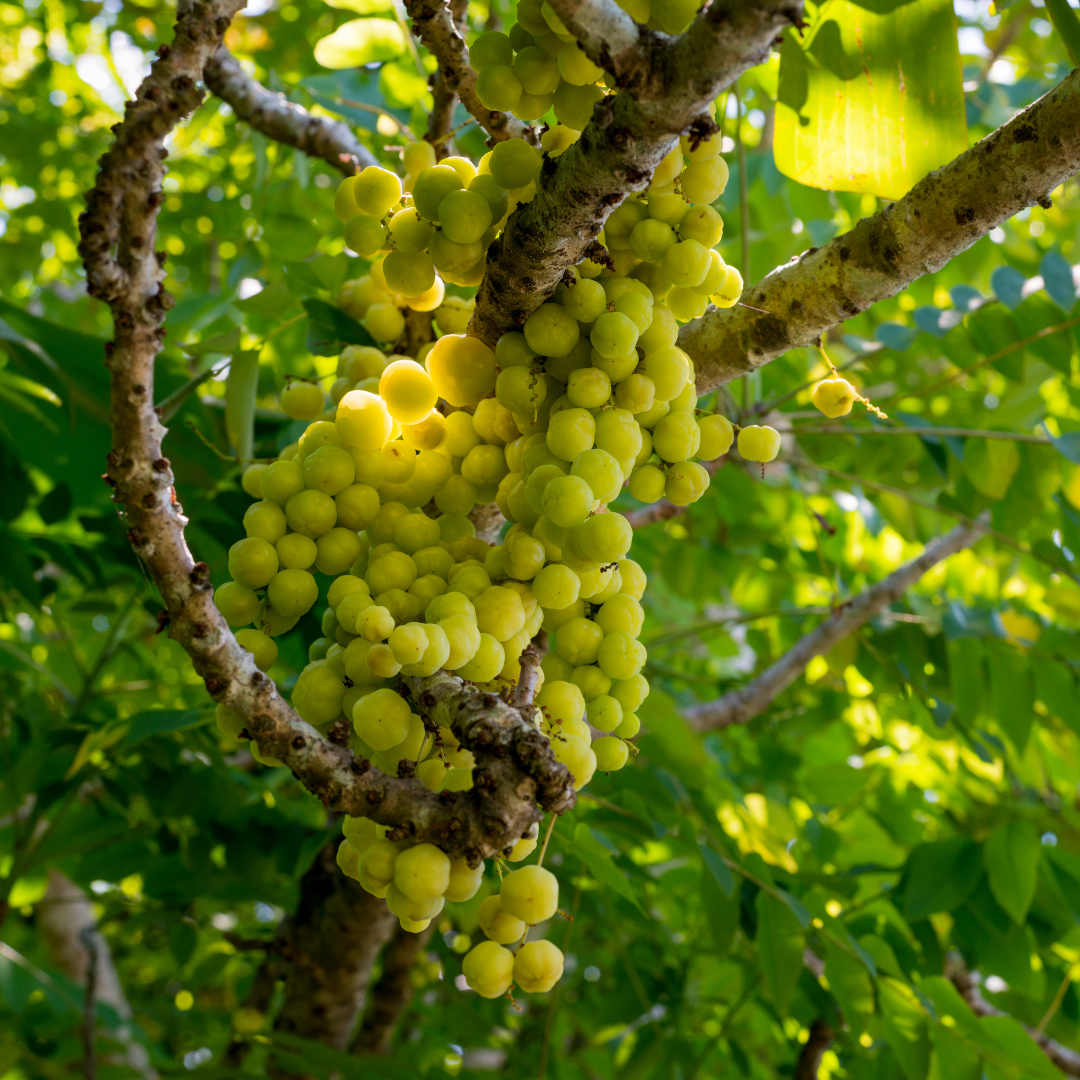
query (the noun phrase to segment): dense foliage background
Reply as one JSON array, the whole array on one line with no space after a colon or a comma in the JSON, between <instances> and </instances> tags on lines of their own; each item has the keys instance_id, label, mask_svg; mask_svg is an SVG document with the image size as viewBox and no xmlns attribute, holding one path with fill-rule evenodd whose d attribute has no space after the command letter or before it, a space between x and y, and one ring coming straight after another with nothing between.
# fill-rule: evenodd
<instances>
[{"instance_id":1,"label":"dense foliage background","mask_svg":"<svg viewBox=\"0 0 1080 1080\"><path fill-rule=\"evenodd\" d=\"M642 752L633 767L596 781L554 832L552 865L575 920L551 932L568 953L567 976L552 995L486 1003L459 989L460 958L476 934L474 904L447 917L412 976L418 992L385 1065L271 1033L272 1016L243 1007L273 926L297 904L300 877L338 828L284 770L262 768L218 737L208 696L178 646L156 631L160 604L133 557L101 476L108 447L107 308L86 298L75 243L80 201L121 110L176 16L167 2L0 2L0 893L10 907L0 946L0 1079L64 1077L80 1070L83 991L49 955L36 926L51 867L89 891L135 1016L129 1031L160 1074L262 1072L271 1053L315 1076L434 1074L494 1068L511 1078L791 1076L815 1018L830 1017L838 1035L822 1077L1051 1077L1059 1074L1012 1020L974 1021L942 973L950 949L982 974L986 1000L1067 1045L1080 1044L1080 693L1080 367L1080 189L1075 180L944 267L849 323L827 344L831 357L900 426L860 436L819 433L806 384L826 371L816 350L797 350L720 394L730 416L752 412L793 433L764 476L730 463L689 514L639 530L633 554L650 573L646 628L653 693L642 710ZM169 343L157 366L160 401L240 348L261 350L257 440L270 453L296 438L275 400L286 374L332 376L343 323L330 307L338 284L357 273L331 209L336 176L324 164L267 141L213 97L172 139L160 240L169 254ZM315 62L314 45L357 15L396 19L389 0L255 0L226 40L264 84L353 122L381 162L425 128L432 58L389 47L364 67L331 72ZM754 279L879 208L874 196L806 188L778 172L772 153L778 62L775 56L719 102L733 176L723 199L726 259ZM679 719L679 706L716 696L770 663L839 602L881 578L960 518L986 513L996 533L937 567L900 603L821 660L751 726L698 737ZM1040 3L1018 3L995 15L982 0L956 0L969 140L973 143L1065 75L1070 62ZM191 524L187 540L219 581L246 502L224 438L223 383L212 377L178 402L166 447ZM274 676L288 688L319 630L313 619L284 641ZM102 1076L133 1074L106 1057L122 1019L102 1006ZM510 12L478 1L468 5L473 25L507 24ZM243 1066L221 1066L221 1052L235 1039L252 1041ZM458 133L458 151L479 156L483 136L472 126ZM1033 436L1037 441L937 433L935 428ZM826 963L820 980L803 963L804 945Z\"/></svg>"}]
</instances>

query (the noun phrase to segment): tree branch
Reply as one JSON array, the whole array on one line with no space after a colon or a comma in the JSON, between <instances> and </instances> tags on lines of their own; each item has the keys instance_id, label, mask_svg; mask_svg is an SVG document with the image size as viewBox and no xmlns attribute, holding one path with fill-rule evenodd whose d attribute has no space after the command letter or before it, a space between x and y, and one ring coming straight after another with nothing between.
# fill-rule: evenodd
<instances>
[{"instance_id":1,"label":"tree branch","mask_svg":"<svg viewBox=\"0 0 1080 1080\"><path fill-rule=\"evenodd\" d=\"M534 145L538 145L538 138L532 127L510 114L488 110L480 101L476 92L476 74L469 64L465 42L455 23L448 0L405 0L405 4L415 34L436 59L447 86L457 94L469 112L488 133L492 143L516 137L524 138Z\"/></svg>"},{"instance_id":2,"label":"tree branch","mask_svg":"<svg viewBox=\"0 0 1080 1080\"><path fill-rule=\"evenodd\" d=\"M172 467L160 449L166 431L153 405L154 361L162 346L164 314L174 301L162 288L164 255L155 255L156 219L161 204L166 135L203 100L197 82L242 0L204 0L179 13L173 45L165 46L116 129L116 143L104 156L79 227L89 292L112 308L115 337L107 346L113 439L106 477L128 523L128 540L163 597L170 636L184 647L212 697L239 713L262 752L285 763L301 783L330 809L375 820L417 840L430 840L473 861L508 848L539 819L541 809L559 813L574 803L570 774L519 712L449 675L415 681L414 691L422 704L430 682L445 716L460 724L462 743L477 755L477 783L471 791L435 794L414 779L389 777L328 740L297 716L237 641L214 604L207 565L195 562L184 540L185 518L173 487Z\"/></svg>"},{"instance_id":3,"label":"tree branch","mask_svg":"<svg viewBox=\"0 0 1080 1080\"><path fill-rule=\"evenodd\" d=\"M799 1056L795 1072L795 1080L817 1080L822 1057L825 1051L829 1049L835 1037L835 1031L823 1020L817 1017L810 1026L808 1039Z\"/></svg>"},{"instance_id":4,"label":"tree branch","mask_svg":"<svg viewBox=\"0 0 1080 1080\"><path fill-rule=\"evenodd\" d=\"M433 101L424 138L434 147L437 162L452 154L450 137L456 105L459 99L443 68L439 67L429 80ZM466 18L467 0L450 0L450 14L457 33L464 40L466 28Z\"/></svg>"},{"instance_id":5,"label":"tree branch","mask_svg":"<svg viewBox=\"0 0 1080 1080\"><path fill-rule=\"evenodd\" d=\"M383 900L368 893L357 882L341 873L336 862L337 840L323 846L301 882L299 905L284 930L290 948L283 1003L273 1029L313 1039L336 1049L346 1049L363 1003L378 953L393 934L396 921Z\"/></svg>"},{"instance_id":6,"label":"tree branch","mask_svg":"<svg viewBox=\"0 0 1080 1080\"><path fill-rule=\"evenodd\" d=\"M418 934L397 928L382 957L382 971L371 995L372 1004L351 1047L352 1053L386 1055L390 1053L396 1026L413 998L412 970L432 937L435 927L434 922Z\"/></svg>"},{"instance_id":7,"label":"tree branch","mask_svg":"<svg viewBox=\"0 0 1080 1080\"><path fill-rule=\"evenodd\" d=\"M704 135L715 129L710 117L702 115L717 95L743 72L767 57L770 45L785 27L801 22L802 0L715 0L684 34L676 38L640 29L638 45L623 51L618 82L621 92L598 103L582 136L555 161L545 159L535 198L511 216L503 233L489 248L486 274L479 290L469 332L493 347L502 333L515 329L549 296L568 267L581 261L609 215L630 192L644 190L661 159L676 145L677 137L696 123ZM596 0L574 6L559 0L552 6L580 27L589 13L608 10Z\"/></svg>"},{"instance_id":8,"label":"tree branch","mask_svg":"<svg viewBox=\"0 0 1080 1080\"><path fill-rule=\"evenodd\" d=\"M952 952L947 956L945 974L953 983L973 1012L980 1017L1002 1017L1010 1015L988 1003L983 997L977 980L968 969L958 953ZM1065 1046L1036 1029L1023 1024L1024 1028L1053 1064L1066 1075L1080 1078L1080 1053Z\"/></svg>"},{"instance_id":9,"label":"tree branch","mask_svg":"<svg viewBox=\"0 0 1080 1080\"><path fill-rule=\"evenodd\" d=\"M920 555L906 563L880 582L843 605L828 619L808 634L752 682L717 699L689 707L683 714L692 728L700 732L746 723L764 711L801 673L812 658L826 653L836 644L896 600L934 565L978 540L982 535L982 528L961 525L927 544Z\"/></svg>"},{"instance_id":10,"label":"tree branch","mask_svg":"<svg viewBox=\"0 0 1080 1080\"><path fill-rule=\"evenodd\" d=\"M208 61L204 70L205 82L211 91L231 106L237 117L271 139L302 151L310 156L320 158L347 176L352 175L361 168L377 164L375 157L356 137L346 123L311 114L305 108L288 101L284 94L271 92L245 73L238 59L223 45Z\"/></svg>"},{"instance_id":11,"label":"tree branch","mask_svg":"<svg viewBox=\"0 0 1080 1080\"><path fill-rule=\"evenodd\" d=\"M122 1022L115 1030L115 1036L123 1044L126 1064L148 1080L155 1080L158 1075L151 1065L146 1048L135 1039L131 1025L134 1014L122 987L107 940L97 927L98 921L89 897L81 888L57 870L50 868L45 895L35 907L35 925L53 965L74 983L87 987L87 999L111 1006ZM95 1014L92 1010L84 1024L88 1060L92 1038L96 1028Z\"/></svg>"},{"instance_id":12,"label":"tree branch","mask_svg":"<svg viewBox=\"0 0 1080 1080\"><path fill-rule=\"evenodd\" d=\"M922 275L936 271L991 230L1021 210L1037 203L1048 207L1051 192L1080 169L1080 70L1074 70L1056 87L955 160L919 182L907 195L820 248L812 248L743 293L744 302L753 306L714 310L681 328L679 344L695 362L699 395L761 366L793 348L810 345L826 331L901 290Z\"/></svg>"}]
</instances>

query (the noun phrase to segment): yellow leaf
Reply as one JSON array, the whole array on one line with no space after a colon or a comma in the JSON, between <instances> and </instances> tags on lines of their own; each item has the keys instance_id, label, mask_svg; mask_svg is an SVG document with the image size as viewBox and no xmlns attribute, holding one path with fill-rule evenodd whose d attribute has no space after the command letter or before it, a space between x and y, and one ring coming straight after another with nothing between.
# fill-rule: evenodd
<instances>
[{"instance_id":1,"label":"yellow leaf","mask_svg":"<svg viewBox=\"0 0 1080 1080\"><path fill-rule=\"evenodd\" d=\"M781 172L805 185L827 189L860 192L890 199L900 198L918 181L968 148L961 65L951 0L916 0L863 7L849 0L825 0L801 38L791 29L782 45L774 149L776 165Z\"/></svg>"},{"instance_id":2,"label":"yellow leaf","mask_svg":"<svg viewBox=\"0 0 1080 1080\"><path fill-rule=\"evenodd\" d=\"M363 18L345 23L331 34L316 43L314 51L315 59L323 66L334 70L358 66L375 61L393 59L403 54L406 49L406 41L401 28L396 21L379 18Z\"/></svg>"}]
</instances>

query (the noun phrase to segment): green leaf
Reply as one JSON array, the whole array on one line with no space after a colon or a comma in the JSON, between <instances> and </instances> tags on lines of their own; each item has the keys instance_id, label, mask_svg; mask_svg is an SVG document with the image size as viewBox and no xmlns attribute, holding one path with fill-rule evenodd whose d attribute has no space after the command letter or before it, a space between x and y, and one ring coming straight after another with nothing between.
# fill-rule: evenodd
<instances>
[{"instance_id":1,"label":"green leaf","mask_svg":"<svg viewBox=\"0 0 1080 1080\"><path fill-rule=\"evenodd\" d=\"M611 851L595 837L596 830L592 830L588 825L581 823L575 826L574 855L583 860L594 878L626 899L645 914L641 905L625 874L613 861Z\"/></svg>"},{"instance_id":2,"label":"green leaf","mask_svg":"<svg viewBox=\"0 0 1080 1080\"><path fill-rule=\"evenodd\" d=\"M1018 752L1022 753L1027 743L1033 721L1034 691L1031 673L1026 656L1016 648L999 640L989 640L985 643L989 661L991 700L994 715L999 725L1012 741Z\"/></svg>"},{"instance_id":3,"label":"green leaf","mask_svg":"<svg viewBox=\"0 0 1080 1080\"><path fill-rule=\"evenodd\" d=\"M314 355L337 355L341 350L341 344L375 345L374 341L361 325L338 308L317 298L307 298L302 303L309 316L306 345Z\"/></svg>"},{"instance_id":4,"label":"green leaf","mask_svg":"<svg viewBox=\"0 0 1080 1080\"><path fill-rule=\"evenodd\" d=\"M908 859L905 874L907 884L904 905L905 916L910 920L917 920L935 912L949 911L961 904L975 887L982 870L980 849L976 844L962 837L956 837L947 840L920 845L912 849Z\"/></svg>"},{"instance_id":5,"label":"green leaf","mask_svg":"<svg viewBox=\"0 0 1080 1080\"><path fill-rule=\"evenodd\" d=\"M225 425L229 440L240 463L249 462L253 456L255 408L258 384L259 351L237 352L232 358L226 382L226 392Z\"/></svg>"},{"instance_id":6,"label":"green leaf","mask_svg":"<svg viewBox=\"0 0 1080 1080\"><path fill-rule=\"evenodd\" d=\"M988 1060L986 1074L989 1080L1060 1080L1061 1074L1050 1062L1044 1053L1019 1023L1010 1016L980 1018L979 1022L987 1057L993 1060L993 1067Z\"/></svg>"},{"instance_id":7,"label":"green leaf","mask_svg":"<svg viewBox=\"0 0 1080 1080\"><path fill-rule=\"evenodd\" d=\"M831 942L826 942L826 956L825 973L830 989L840 1005L846 1024L857 1034L865 1030L868 1021L875 1011L874 987L869 973L864 963L848 954Z\"/></svg>"},{"instance_id":8,"label":"green leaf","mask_svg":"<svg viewBox=\"0 0 1080 1080\"><path fill-rule=\"evenodd\" d=\"M988 875L990 888L996 900L1017 924L1023 923L1034 896L1037 882L1037 871L1041 853L1041 846L1035 829L1029 822L1012 822L998 827L991 833L984 846L983 856Z\"/></svg>"},{"instance_id":9,"label":"green leaf","mask_svg":"<svg viewBox=\"0 0 1080 1080\"><path fill-rule=\"evenodd\" d=\"M961 638L947 643L950 678L958 719L964 722L974 720L981 708L986 680L984 665L984 651L981 643L976 638Z\"/></svg>"},{"instance_id":10,"label":"green leaf","mask_svg":"<svg viewBox=\"0 0 1080 1080\"><path fill-rule=\"evenodd\" d=\"M1035 681L1037 698L1047 707L1051 714L1066 722L1075 730L1080 721L1080 711L1073 676L1065 664L1043 657L1031 657L1031 666Z\"/></svg>"},{"instance_id":11,"label":"green leaf","mask_svg":"<svg viewBox=\"0 0 1080 1080\"><path fill-rule=\"evenodd\" d=\"M926 1013L913 990L905 984L885 975L879 980L878 989L881 1008L885 1017L884 1034L885 1040L896 1055L907 1080L925 1080L929 1066L930 1054L930 1040Z\"/></svg>"},{"instance_id":12,"label":"green leaf","mask_svg":"<svg viewBox=\"0 0 1080 1080\"><path fill-rule=\"evenodd\" d=\"M237 327L229 331L211 336L192 344L186 344L180 347L184 353L193 356L201 356L209 354L230 355L237 350L240 340L240 332ZM240 301L241 305L246 301Z\"/></svg>"},{"instance_id":13,"label":"green leaf","mask_svg":"<svg viewBox=\"0 0 1080 1080\"><path fill-rule=\"evenodd\" d=\"M706 919L712 935L714 945L718 954L723 957L729 950L739 927L740 901L738 892L727 893L712 873L706 872L701 875L702 889L702 898Z\"/></svg>"},{"instance_id":14,"label":"green leaf","mask_svg":"<svg viewBox=\"0 0 1080 1080\"><path fill-rule=\"evenodd\" d=\"M802 970L805 939L802 927L789 906L763 890L758 893L755 902L758 918L756 941L759 957L759 966L777 1010L783 1014Z\"/></svg>"},{"instance_id":15,"label":"green leaf","mask_svg":"<svg viewBox=\"0 0 1080 1080\"><path fill-rule=\"evenodd\" d=\"M185 730L206 723L213 715L212 711L206 708L180 710L158 709L137 713L127 721L128 729L121 745L125 749L149 737L168 732Z\"/></svg>"},{"instance_id":16,"label":"green leaf","mask_svg":"<svg viewBox=\"0 0 1080 1080\"><path fill-rule=\"evenodd\" d=\"M952 4L947 0L914 0L906 4L861 5L850 0L825 0L801 35L789 29L782 44L774 152L778 170L805 185L833 190L863 192L890 199L898 199L918 181L968 148L961 65Z\"/></svg>"},{"instance_id":17,"label":"green leaf","mask_svg":"<svg viewBox=\"0 0 1080 1080\"><path fill-rule=\"evenodd\" d=\"M1080 66L1080 20L1070 6L1067 0L1046 0L1046 10L1053 25L1065 45L1071 60L1074 66Z\"/></svg>"},{"instance_id":18,"label":"green leaf","mask_svg":"<svg viewBox=\"0 0 1080 1080\"><path fill-rule=\"evenodd\" d=\"M285 282L276 282L269 285L258 293L245 299L236 302L236 307L245 312L260 318L277 319L296 302Z\"/></svg>"},{"instance_id":19,"label":"green leaf","mask_svg":"<svg viewBox=\"0 0 1080 1080\"><path fill-rule=\"evenodd\" d=\"M998 500L1004 497L1012 480L1020 465L1020 457L1015 442L1003 439L974 438L964 440L964 469L975 488L989 498Z\"/></svg>"},{"instance_id":20,"label":"green leaf","mask_svg":"<svg viewBox=\"0 0 1080 1080\"><path fill-rule=\"evenodd\" d=\"M731 896L735 893L735 879L725 862L706 842L699 842L704 862L712 876L722 889L726 895Z\"/></svg>"},{"instance_id":21,"label":"green leaf","mask_svg":"<svg viewBox=\"0 0 1080 1080\"><path fill-rule=\"evenodd\" d=\"M407 44L401 27L396 21L382 18L365 18L346 22L331 34L316 43L314 53L317 62L328 69L341 69L359 66L376 61L393 59L406 53Z\"/></svg>"}]
</instances>

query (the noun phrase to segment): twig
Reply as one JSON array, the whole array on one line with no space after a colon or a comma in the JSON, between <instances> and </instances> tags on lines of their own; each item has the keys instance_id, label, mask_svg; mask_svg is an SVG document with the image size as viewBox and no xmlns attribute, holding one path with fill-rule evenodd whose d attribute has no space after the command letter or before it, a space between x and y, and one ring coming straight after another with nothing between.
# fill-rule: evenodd
<instances>
[{"instance_id":1,"label":"twig","mask_svg":"<svg viewBox=\"0 0 1080 1080\"><path fill-rule=\"evenodd\" d=\"M1004 347L996 352L929 385L908 391L899 391L885 400L886 402L899 399L922 396L958 380L969 374L1053 334L1080 324L1080 317L1076 317L1051 326L1042 328L1031 335Z\"/></svg>"},{"instance_id":2,"label":"twig","mask_svg":"<svg viewBox=\"0 0 1080 1080\"><path fill-rule=\"evenodd\" d=\"M851 427L841 424L825 424L815 425L811 423L805 426L790 428L791 433L796 435L809 434L878 435L901 435L999 439L1051 445L1051 440L1039 435L1028 433L1020 433L950 427L899 427L869 426Z\"/></svg>"},{"instance_id":3,"label":"twig","mask_svg":"<svg viewBox=\"0 0 1080 1080\"><path fill-rule=\"evenodd\" d=\"M511 138L523 138L536 145L539 139L531 127L508 113L490 111L482 104L476 92L476 74L469 64L465 42L455 22L448 0L405 0L405 6L412 21L412 30L436 59L447 86L459 96L463 104L495 142Z\"/></svg>"},{"instance_id":4,"label":"twig","mask_svg":"<svg viewBox=\"0 0 1080 1080\"><path fill-rule=\"evenodd\" d=\"M511 704L524 714L531 711L540 669L540 653L531 642L522 652L520 656L520 674L511 694ZM526 715L525 719L530 720L531 716Z\"/></svg>"},{"instance_id":5,"label":"twig","mask_svg":"<svg viewBox=\"0 0 1080 1080\"><path fill-rule=\"evenodd\" d=\"M808 634L759 676L743 688L731 691L716 700L698 704L685 710L684 715L691 727L699 731L711 730L748 722L761 713L800 675L813 657L825 654L838 642L868 621L879 611L896 600L934 565L979 539L983 528L977 524L973 526L962 525L928 543L920 555L906 563L880 582L845 604L831 617Z\"/></svg>"},{"instance_id":6,"label":"twig","mask_svg":"<svg viewBox=\"0 0 1080 1080\"><path fill-rule=\"evenodd\" d=\"M947 516L969 526L982 528L986 535L1026 556L1040 561L1080 584L1080 578L1066 567L1055 562L1033 550L1027 549L1017 540L986 525L981 525L973 519L949 507L931 502L903 489L877 482L826 466L804 461L791 462L795 467L815 469L855 484L896 496L933 512Z\"/></svg>"},{"instance_id":7,"label":"twig","mask_svg":"<svg viewBox=\"0 0 1080 1080\"><path fill-rule=\"evenodd\" d=\"M236 58L223 46L207 62L204 69L206 82L211 91L228 103L239 118L267 137L325 161L346 176L353 175L360 168L377 164L376 158L356 137L346 123L315 115L288 100L284 94L272 92L247 75Z\"/></svg>"}]
</instances>

